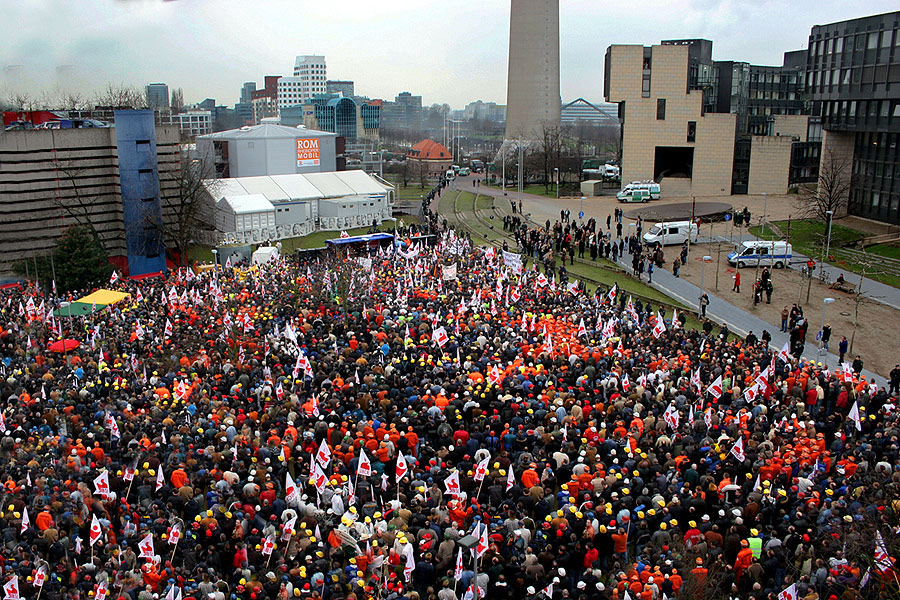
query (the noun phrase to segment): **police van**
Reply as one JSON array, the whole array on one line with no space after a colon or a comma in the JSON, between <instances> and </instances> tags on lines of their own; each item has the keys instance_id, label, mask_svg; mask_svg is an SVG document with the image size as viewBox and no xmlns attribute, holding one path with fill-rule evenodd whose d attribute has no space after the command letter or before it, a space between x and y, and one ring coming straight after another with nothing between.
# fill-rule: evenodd
<instances>
[{"instance_id":1,"label":"police van","mask_svg":"<svg viewBox=\"0 0 900 600\"><path fill-rule=\"evenodd\" d=\"M660 198L660 185L652 181L644 181L642 182L632 182L625 186L616 196L619 202L623 203L642 202L646 202L650 200L655 200Z\"/></svg>"},{"instance_id":2,"label":"police van","mask_svg":"<svg viewBox=\"0 0 900 600\"><path fill-rule=\"evenodd\" d=\"M742 268L746 266L771 266L775 268L783 268L788 265L792 257L792 245L785 241L766 241L758 240L744 242L733 252L729 253L728 258L729 264Z\"/></svg>"}]
</instances>

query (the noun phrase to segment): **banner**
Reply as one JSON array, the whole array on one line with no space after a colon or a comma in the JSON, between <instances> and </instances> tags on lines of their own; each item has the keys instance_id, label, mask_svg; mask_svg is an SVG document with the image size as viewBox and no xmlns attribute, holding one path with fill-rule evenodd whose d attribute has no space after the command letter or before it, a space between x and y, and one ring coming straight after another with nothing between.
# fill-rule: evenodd
<instances>
[{"instance_id":1,"label":"banner","mask_svg":"<svg viewBox=\"0 0 900 600\"><path fill-rule=\"evenodd\" d=\"M512 269L517 273L522 273L522 262L520 254L503 251L504 264L508 267Z\"/></svg>"},{"instance_id":2,"label":"banner","mask_svg":"<svg viewBox=\"0 0 900 600\"><path fill-rule=\"evenodd\" d=\"M442 277L444 281L456 280L457 276L457 266L458 265L454 264L449 266L444 266L442 270Z\"/></svg>"},{"instance_id":3,"label":"banner","mask_svg":"<svg viewBox=\"0 0 900 600\"><path fill-rule=\"evenodd\" d=\"M314 166L320 166L320 159L319 138L312 138L310 139L296 139L297 167Z\"/></svg>"}]
</instances>

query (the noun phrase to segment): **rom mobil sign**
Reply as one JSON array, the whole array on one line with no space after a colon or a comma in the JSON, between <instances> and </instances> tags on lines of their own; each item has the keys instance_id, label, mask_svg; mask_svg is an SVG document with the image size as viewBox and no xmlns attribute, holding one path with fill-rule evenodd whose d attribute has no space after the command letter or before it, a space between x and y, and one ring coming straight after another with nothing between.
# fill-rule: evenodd
<instances>
[{"instance_id":1,"label":"rom mobil sign","mask_svg":"<svg viewBox=\"0 0 900 600\"><path fill-rule=\"evenodd\" d=\"M296 139L297 159L297 167L316 166L320 166L320 151L318 138L312 138L308 139Z\"/></svg>"}]
</instances>

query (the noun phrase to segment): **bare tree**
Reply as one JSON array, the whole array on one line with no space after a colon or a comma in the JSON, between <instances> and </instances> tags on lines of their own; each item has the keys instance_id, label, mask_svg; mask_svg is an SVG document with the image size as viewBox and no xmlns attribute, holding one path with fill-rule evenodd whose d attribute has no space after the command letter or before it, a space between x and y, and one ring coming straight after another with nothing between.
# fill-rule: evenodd
<instances>
[{"instance_id":1,"label":"bare tree","mask_svg":"<svg viewBox=\"0 0 900 600\"><path fill-rule=\"evenodd\" d=\"M144 108L147 104L147 100L144 93L136 88L122 84L115 85L109 82L105 89L97 94L94 100L94 104L98 106L106 106L116 108Z\"/></svg>"},{"instance_id":2,"label":"bare tree","mask_svg":"<svg viewBox=\"0 0 900 600\"><path fill-rule=\"evenodd\" d=\"M552 175L555 169L560 169L560 160L562 152L563 136L560 125L556 123L546 122L541 124L540 137L540 144L535 153L543 173L543 179L545 186L548 190L553 182Z\"/></svg>"},{"instance_id":3,"label":"bare tree","mask_svg":"<svg viewBox=\"0 0 900 600\"><path fill-rule=\"evenodd\" d=\"M821 160L818 179L816 185L808 185L801 188L796 207L803 217L823 221L828 221L827 212L831 211L833 216L840 216L846 209L848 204L850 181L849 163L845 157L837 155L829 148Z\"/></svg>"},{"instance_id":4,"label":"bare tree","mask_svg":"<svg viewBox=\"0 0 900 600\"><path fill-rule=\"evenodd\" d=\"M417 174L420 186L420 189L425 189L427 184L428 174L428 165L421 161L417 161L416 168L417 169L416 174Z\"/></svg>"},{"instance_id":5,"label":"bare tree","mask_svg":"<svg viewBox=\"0 0 900 600\"><path fill-rule=\"evenodd\" d=\"M177 88L172 90L171 95L171 99L170 106L173 113L179 113L183 111L185 105L184 100L183 88Z\"/></svg>"},{"instance_id":6,"label":"bare tree","mask_svg":"<svg viewBox=\"0 0 900 600\"><path fill-rule=\"evenodd\" d=\"M95 220L92 218L97 205L96 197L82 190L79 182L85 174L85 169L72 161L53 158L54 170L60 175L57 180L57 192L54 197L54 202L56 206L79 226L88 231L97 242L103 245L101 236L95 225Z\"/></svg>"},{"instance_id":7,"label":"bare tree","mask_svg":"<svg viewBox=\"0 0 900 600\"><path fill-rule=\"evenodd\" d=\"M160 190L162 213L162 221L145 223L147 226L159 228L168 248L176 253L180 265L187 265L187 250L199 242L205 233L214 231L214 197L217 184L211 161L192 160L189 156L183 154L179 156L177 168L171 172L171 177Z\"/></svg>"}]
</instances>

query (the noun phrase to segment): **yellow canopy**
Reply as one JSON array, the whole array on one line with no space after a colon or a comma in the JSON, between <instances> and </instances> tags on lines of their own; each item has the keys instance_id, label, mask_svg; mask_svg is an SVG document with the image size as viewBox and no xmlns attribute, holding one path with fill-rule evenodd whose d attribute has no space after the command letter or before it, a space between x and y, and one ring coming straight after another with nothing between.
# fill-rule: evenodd
<instances>
[{"instance_id":1,"label":"yellow canopy","mask_svg":"<svg viewBox=\"0 0 900 600\"><path fill-rule=\"evenodd\" d=\"M78 302L88 304L107 305L115 303L130 297L130 294L111 290L101 289L78 300Z\"/></svg>"}]
</instances>

